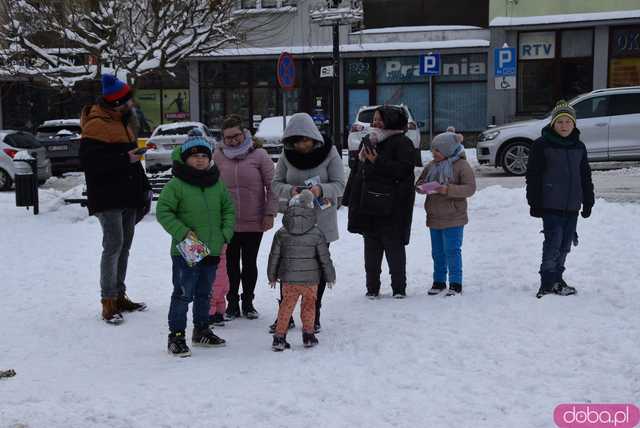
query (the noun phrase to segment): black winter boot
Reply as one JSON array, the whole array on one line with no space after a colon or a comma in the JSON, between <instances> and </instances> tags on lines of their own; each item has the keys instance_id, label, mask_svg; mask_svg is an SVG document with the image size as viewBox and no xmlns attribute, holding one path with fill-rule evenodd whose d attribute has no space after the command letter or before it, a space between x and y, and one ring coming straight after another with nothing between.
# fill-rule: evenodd
<instances>
[{"instance_id":1,"label":"black winter boot","mask_svg":"<svg viewBox=\"0 0 640 428\"><path fill-rule=\"evenodd\" d=\"M179 332L171 332L168 336L168 353L173 356L182 358L191 356L191 351L186 343L184 330Z\"/></svg>"},{"instance_id":2,"label":"black winter boot","mask_svg":"<svg viewBox=\"0 0 640 428\"><path fill-rule=\"evenodd\" d=\"M433 282L432 286L430 290L428 290L428 295L437 295L441 293L442 291L446 290L446 283L440 282Z\"/></svg>"},{"instance_id":3,"label":"black winter boot","mask_svg":"<svg viewBox=\"0 0 640 428\"><path fill-rule=\"evenodd\" d=\"M228 306L226 310L226 316L231 319L240 318L241 316L240 307L238 302L229 302Z\"/></svg>"},{"instance_id":4,"label":"black winter boot","mask_svg":"<svg viewBox=\"0 0 640 428\"><path fill-rule=\"evenodd\" d=\"M447 296L453 296L461 294L462 290L462 284L452 283L449 285L449 289L446 295Z\"/></svg>"},{"instance_id":5,"label":"black winter boot","mask_svg":"<svg viewBox=\"0 0 640 428\"><path fill-rule=\"evenodd\" d=\"M554 293L558 295L564 296L573 295L577 293L577 289L573 287L568 285L562 278L559 282L554 284L552 288L553 292Z\"/></svg>"},{"instance_id":6,"label":"black winter boot","mask_svg":"<svg viewBox=\"0 0 640 428\"><path fill-rule=\"evenodd\" d=\"M273 336L272 350L276 352L280 352L285 350L286 349L290 349L290 345L286 340L286 336L282 337L280 337L276 335Z\"/></svg>"},{"instance_id":7,"label":"black winter boot","mask_svg":"<svg viewBox=\"0 0 640 428\"><path fill-rule=\"evenodd\" d=\"M308 348L316 346L319 343L318 340L313 333L304 333L303 331L303 343L304 347Z\"/></svg>"},{"instance_id":8,"label":"black winter boot","mask_svg":"<svg viewBox=\"0 0 640 428\"><path fill-rule=\"evenodd\" d=\"M192 338L192 343L194 346L209 347L221 347L226 345L226 341L213 333L208 325L195 327L194 326Z\"/></svg>"}]
</instances>

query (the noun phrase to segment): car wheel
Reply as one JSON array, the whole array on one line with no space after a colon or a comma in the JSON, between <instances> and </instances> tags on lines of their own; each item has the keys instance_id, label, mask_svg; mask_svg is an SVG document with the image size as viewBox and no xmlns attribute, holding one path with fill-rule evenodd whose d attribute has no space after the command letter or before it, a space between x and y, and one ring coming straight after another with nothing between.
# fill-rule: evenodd
<instances>
[{"instance_id":1,"label":"car wheel","mask_svg":"<svg viewBox=\"0 0 640 428\"><path fill-rule=\"evenodd\" d=\"M507 174L518 176L526 175L528 159L530 151L530 144L523 142L512 142L504 150L501 163L504 170Z\"/></svg>"},{"instance_id":2,"label":"car wheel","mask_svg":"<svg viewBox=\"0 0 640 428\"><path fill-rule=\"evenodd\" d=\"M0 191L3 191L10 190L12 186L13 182L13 181L10 176L5 170L1 169L0 170Z\"/></svg>"}]
</instances>

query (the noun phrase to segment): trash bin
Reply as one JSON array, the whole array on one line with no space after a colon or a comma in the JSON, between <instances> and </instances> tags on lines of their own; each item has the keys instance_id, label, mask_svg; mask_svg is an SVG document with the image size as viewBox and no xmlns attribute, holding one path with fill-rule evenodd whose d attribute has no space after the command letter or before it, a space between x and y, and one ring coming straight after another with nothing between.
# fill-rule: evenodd
<instances>
[{"instance_id":1,"label":"trash bin","mask_svg":"<svg viewBox=\"0 0 640 428\"><path fill-rule=\"evenodd\" d=\"M13 161L15 172L14 182L15 184L16 207L28 207L33 206L35 216L39 213L38 183L37 170L37 160L32 157L27 151L20 151L14 156Z\"/></svg>"}]
</instances>

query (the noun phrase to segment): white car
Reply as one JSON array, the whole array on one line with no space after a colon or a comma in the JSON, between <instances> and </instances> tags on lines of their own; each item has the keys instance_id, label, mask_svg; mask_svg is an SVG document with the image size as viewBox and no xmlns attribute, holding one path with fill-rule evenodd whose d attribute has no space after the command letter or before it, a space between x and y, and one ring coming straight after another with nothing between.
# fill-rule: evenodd
<instances>
[{"instance_id":1,"label":"white car","mask_svg":"<svg viewBox=\"0 0 640 428\"><path fill-rule=\"evenodd\" d=\"M44 183L47 179L51 177L51 164L44 147L36 139L31 133L14 130L0 130L0 152L2 152L0 159L0 190L10 190L13 184L15 173L13 162L14 156L20 151L26 150L33 157L37 160L37 177L39 183Z\"/></svg>"},{"instance_id":2,"label":"white car","mask_svg":"<svg viewBox=\"0 0 640 428\"><path fill-rule=\"evenodd\" d=\"M581 138L587 149L589 161L617 161L640 160L640 86L633 87L602 89L578 96L568 103L576 110L577 124ZM491 128L480 134L476 149L478 163L503 168L505 172L511 175L525 175L531 144L541 136L541 129L550 122L550 114L542 119L519 122Z\"/></svg>"},{"instance_id":3,"label":"white car","mask_svg":"<svg viewBox=\"0 0 640 428\"><path fill-rule=\"evenodd\" d=\"M219 142L220 133L212 130L202 123L198 122L177 122L157 126L146 144L148 150L144 156L147 171L154 172L170 169L172 165L171 155L174 148L184 143L188 136L189 132L195 128L200 130L203 136L209 141L214 149Z\"/></svg>"},{"instance_id":4,"label":"white car","mask_svg":"<svg viewBox=\"0 0 640 428\"><path fill-rule=\"evenodd\" d=\"M349 165L352 165L357 156L359 147L362 139L367 133L371 126L375 110L382 106L379 105L374 106L366 106L359 109L354 122L351 127L348 139L349 161ZM405 104L393 106L403 108L408 118L408 128L406 135L412 142L417 152L417 160L421 165L420 156L420 128L409 108Z\"/></svg>"},{"instance_id":5,"label":"white car","mask_svg":"<svg viewBox=\"0 0 640 428\"><path fill-rule=\"evenodd\" d=\"M283 116L276 116L263 119L260 123L254 137L262 143L262 148L264 148L274 162L277 162L283 151L283 146L282 139L284 131ZM287 121L290 120L291 116L287 116Z\"/></svg>"}]
</instances>

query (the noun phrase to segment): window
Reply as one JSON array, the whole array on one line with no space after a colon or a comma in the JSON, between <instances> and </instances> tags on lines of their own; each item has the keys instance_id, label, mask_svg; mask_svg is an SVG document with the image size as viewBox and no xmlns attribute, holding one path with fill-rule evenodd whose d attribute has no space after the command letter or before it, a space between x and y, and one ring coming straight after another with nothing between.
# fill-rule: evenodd
<instances>
[{"instance_id":1,"label":"window","mask_svg":"<svg viewBox=\"0 0 640 428\"><path fill-rule=\"evenodd\" d=\"M222 124L222 120L224 116L224 97L222 89L204 88L202 89L201 102L202 116L204 123L213 128L220 128Z\"/></svg>"},{"instance_id":2,"label":"window","mask_svg":"<svg viewBox=\"0 0 640 428\"><path fill-rule=\"evenodd\" d=\"M553 67L549 65L546 61L528 61L519 63L517 73L518 71L518 112L546 112L554 105L553 84L554 74Z\"/></svg>"},{"instance_id":3,"label":"window","mask_svg":"<svg viewBox=\"0 0 640 428\"><path fill-rule=\"evenodd\" d=\"M250 68L249 63L236 62L230 62L225 64L224 72L226 84L230 86L249 86Z\"/></svg>"},{"instance_id":4,"label":"window","mask_svg":"<svg viewBox=\"0 0 640 428\"><path fill-rule=\"evenodd\" d=\"M486 129L487 124L486 109L486 82L475 82L473 83L440 83L435 85L434 110L434 129L438 132L444 131L450 126L454 126L457 130L466 131L480 131Z\"/></svg>"},{"instance_id":5,"label":"window","mask_svg":"<svg viewBox=\"0 0 640 428\"><path fill-rule=\"evenodd\" d=\"M584 119L598 117L609 116L608 106L609 102L609 97L605 96L600 96L587 99L579 102L573 106L576 112L577 119Z\"/></svg>"},{"instance_id":6,"label":"window","mask_svg":"<svg viewBox=\"0 0 640 428\"><path fill-rule=\"evenodd\" d=\"M246 120L250 118L250 114L249 110L250 106L249 97L249 89L228 89L226 92L226 114L238 114L242 118Z\"/></svg>"},{"instance_id":7,"label":"window","mask_svg":"<svg viewBox=\"0 0 640 428\"><path fill-rule=\"evenodd\" d=\"M277 8L278 6L278 0L262 0L261 5L262 8Z\"/></svg>"},{"instance_id":8,"label":"window","mask_svg":"<svg viewBox=\"0 0 640 428\"><path fill-rule=\"evenodd\" d=\"M619 115L623 115L640 114L640 93L633 93L629 94L613 95L612 98L612 110L611 115L614 116Z\"/></svg>"},{"instance_id":9,"label":"window","mask_svg":"<svg viewBox=\"0 0 640 428\"><path fill-rule=\"evenodd\" d=\"M286 7L288 6L293 7L297 6L297 0L281 0L282 2L282 7Z\"/></svg>"},{"instance_id":10,"label":"window","mask_svg":"<svg viewBox=\"0 0 640 428\"><path fill-rule=\"evenodd\" d=\"M379 85L377 88L377 104L395 104L393 105L403 104L409 107L414 114L414 120L421 122L428 123L429 111L429 86L425 84L411 84L409 85ZM485 90L486 94L486 83L483 83Z\"/></svg>"},{"instance_id":11,"label":"window","mask_svg":"<svg viewBox=\"0 0 640 428\"><path fill-rule=\"evenodd\" d=\"M561 57L565 58L586 57L591 56L593 49L593 31L589 29L583 30L562 31L561 42Z\"/></svg>"},{"instance_id":12,"label":"window","mask_svg":"<svg viewBox=\"0 0 640 428\"><path fill-rule=\"evenodd\" d=\"M18 133L14 134L10 134L5 137L5 142L9 145L15 148L24 149L36 149L42 147L41 145L32 135L24 133Z\"/></svg>"},{"instance_id":13,"label":"window","mask_svg":"<svg viewBox=\"0 0 640 428\"><path fill-rule=\"evenodd\" d=\"M243 9L255 9L257 6L257 1L255 0L241 0L240 5L242 10Z\"/></svg>"}]
</instances>

